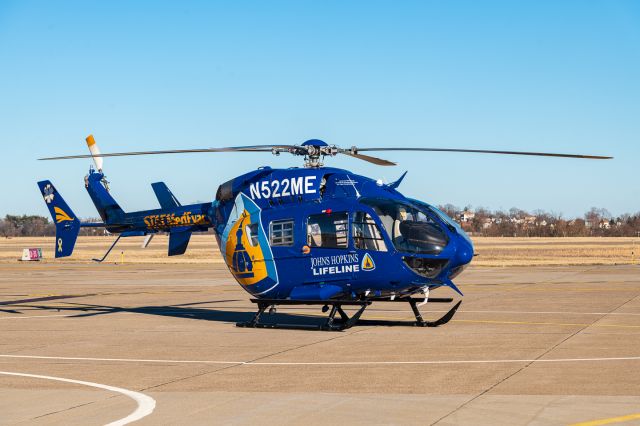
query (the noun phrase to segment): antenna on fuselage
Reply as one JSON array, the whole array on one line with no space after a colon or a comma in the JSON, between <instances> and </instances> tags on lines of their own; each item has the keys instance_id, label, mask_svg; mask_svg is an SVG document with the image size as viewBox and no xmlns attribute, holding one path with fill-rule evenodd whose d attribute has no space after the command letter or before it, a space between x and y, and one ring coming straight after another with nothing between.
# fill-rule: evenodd
<instances>
[{"instance_id":1,"label":"antenna on fuselage","mask_svg":"<svg viewBox=\"0 0 640 426\"><path fill-rule=\"evenodd\" d=\"M356 197L359 198L361 196L355 185L355 181L351 179L352 178L348 175L347 174L347 178L351 184L356 194Z\"/></svg>"}]
</instances>

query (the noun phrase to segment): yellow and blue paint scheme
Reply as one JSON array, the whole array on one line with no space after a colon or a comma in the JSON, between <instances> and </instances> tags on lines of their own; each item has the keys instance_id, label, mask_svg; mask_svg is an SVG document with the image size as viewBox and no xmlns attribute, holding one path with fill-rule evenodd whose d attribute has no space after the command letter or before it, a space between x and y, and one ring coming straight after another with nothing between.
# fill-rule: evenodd
<instances>
[{"instance_id":1,"label":"yellow and blue paint scheme","mask_svg":"<svg viewBox=\"0 0 640 426\"><path fill-rule=\"evenodd\" d=\"M444 286L459 292L452 280L473 257L473 245L462 229L443 213L427 203L407 198L397 190L400 180L387 184L342 169L323 167L299 169L274 169L264 167L237 177L219 186L215 201L181 206L162 181L152 185L162 208L135 212L125 212L112 197L102 171L90 169L84 184L103 221L92 224L81 223L49 181L38 182L42 195L56 224L56 257L70 256L80 226L100 226L121 236L141 236L163 232L169 233L168 255L179 255L185 252L192 232L204 232L213 228L222 255L233 277L246 291L258 298L278 298L327 300L332 298L355 299L370 296L404 295ZM315 233L312 217L341 225L340 245L332 247L318 243L314 238L327 237ZM353 235L357 217L368 217L367 226L375 226L379 231L379 247L357 244ZM410 249L427 227L439 241L437 251L423 252ZM288 222L288 240L286 244L271 243L270 236L271 225ZM401 206L394 219L383 211L386 206ZM423 222L407 220L407 209L423 217Z\"/></svg>"},{"instance_id":2,"label":"yellow and blue paint scheme","mask_svg":"<svg viewBox=\"0 0 640 426\"><path fill-rule=\"evenodd\" d=\"M261 209L248 197L241 192L235 199L233 208L220 238L220 247L226 263L237 282L241 284L247 291L254 295L258 295L270 291L278 285L278 277L276 264L261 220Z\"/></svg>"}]
</instances>

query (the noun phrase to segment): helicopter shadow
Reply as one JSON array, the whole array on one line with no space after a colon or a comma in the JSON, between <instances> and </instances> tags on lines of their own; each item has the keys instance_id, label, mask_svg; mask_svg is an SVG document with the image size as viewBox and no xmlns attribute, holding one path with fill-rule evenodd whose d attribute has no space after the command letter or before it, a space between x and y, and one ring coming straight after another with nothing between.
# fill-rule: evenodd
<instances>
[{"instance_id":1,"label":"helicopter shadow","mask_svg":"<svg viewBox=\"0 0 640 426\"><path fill-rule=\"evenodd\" d=\"M244 311L232 309L201 308L193 306L208 303L240 302L239 298L229 300L216 300L177 305L127 307L108 305L68 302L66 306L29 305L29 307L41 310L51 310L68 313L70 318L83 318L122 313L129 313L205 321L209 321L236 324L250 321L255 315L255 311L250 310ZM283 324L302 327L311 326L319 326L326 322L326 317L298 313L294 314L277 312L272 314L264 313L261 317L264 323Z\"/></svg>"}]
</instances>

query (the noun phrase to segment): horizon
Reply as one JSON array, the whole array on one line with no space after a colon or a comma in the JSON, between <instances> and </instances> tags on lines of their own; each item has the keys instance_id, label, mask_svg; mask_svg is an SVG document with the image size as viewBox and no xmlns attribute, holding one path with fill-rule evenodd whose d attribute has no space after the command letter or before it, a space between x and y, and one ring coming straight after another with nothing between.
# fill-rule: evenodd
<instances>
[{"instance_id":1,"label":"horizon","mask_svg":"<svg viewBox=\"0 0 640 426\"><path fill-rule=\"evenodd\" d=\"M503 214L512 217L533 216L549 216L561 220L568 221L581 219L585 221L589 214L594 212L602 219L610 220L617 219L621 219L625 216L635 217L640 215L640 210L633 212L624 212L617 215L613 214L605 207L599 207L593 206L581 215L575 216L568 216L561 213L542 209L527 210L519 208L516 206L506 209L490 209L483 206L473 206L469 205L463 206L459 206L448 203L443 205L434 205L440 210L454 209L458 215L466 212L473 213L486 213L490 215L499 215ZM43 218L50 221L50 214L16 213L7 213L0 217L0 221L4 220L8 217L34 217ZM78 219L83 222L96 221L101 221L97 214L93 216L78 216ZM184 203L184 205L199 204L205 204L210 202L198 200L192 202ZM459 221L459 217L455 216L449 216L454 220ZM511 211L513 210L519 211L514 215Z\"/></svg>"},{"instance_id":2,"label":"horizon","mask_svg":"<svg viewBox=\"0 0 640 426\"><path fill-rule=\"evenodd\" d=\"M514 150L615 156L614 160L599 161L440 153L384 153L383 158L400 163L398 167L379 167L348 158L328 158L326 164L390 182L409 170L400 192L435 205L482 206L492 210L508 210L513 205L528 211L540 209L578 218L594 206L608 209L613 216L640 212L637 160L640 156L640 102L640 4L632 1L608 2L407 2L402 4L359 2L194 3L173 5L152 3L54 4L24 1L0 5L0 84L2 89L0 138L3 142L5 160L0 170L0 218L8 214L48 215L35 182L50 178L78 216L94 218L97 214L81 183L91 161L39 162L36 158L89 153L83 140L91 132L103 152L300 143L315 137L344 148L398 146ZM277 168L302 165L301 159L250 154L202 154L127 158L105 158L105 173L111 182L114 196L127 212L158 207L149 183L164 180L179 200L213 200L218 184L265 164Z\"/></svg>"}]
</instances>

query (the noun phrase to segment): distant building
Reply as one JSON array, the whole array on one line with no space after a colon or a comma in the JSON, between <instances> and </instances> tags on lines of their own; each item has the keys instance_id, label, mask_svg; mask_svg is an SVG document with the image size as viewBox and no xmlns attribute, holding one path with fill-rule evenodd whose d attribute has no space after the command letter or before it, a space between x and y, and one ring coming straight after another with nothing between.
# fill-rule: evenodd
<instances>
[{"instance_id":1,"label":"distant building","mask_svg":"<svg viewBox=\"0 0 640 426\"><path fill-rule=\"evenodd\" d=\"M475 213L474 212L465 210L465 211L462 212L459 217L460 218L460 222L468 222L472 221L475 217Z\"/></svg>"},{"instance_id":2,"label":"distant building","mask_svg":"<svg viewBox=\"0 0 640 426\"><path fill-rule=\"evenodd\" d=\"M611 224L609 220L603 219L599 221L598 227L601 229L607 229L607 230L611 228Z\"/></svg>"}]
</instances>

